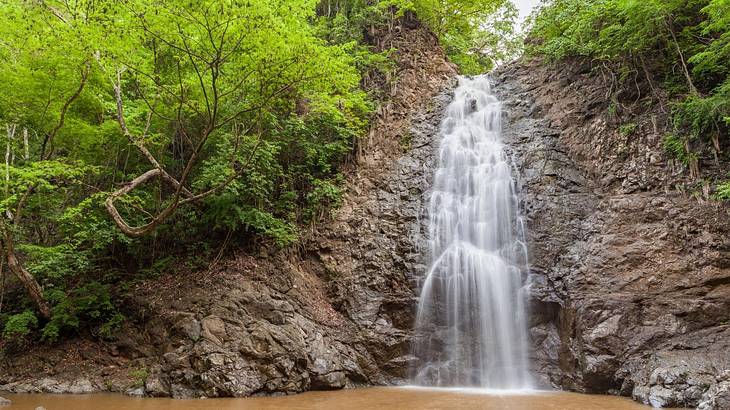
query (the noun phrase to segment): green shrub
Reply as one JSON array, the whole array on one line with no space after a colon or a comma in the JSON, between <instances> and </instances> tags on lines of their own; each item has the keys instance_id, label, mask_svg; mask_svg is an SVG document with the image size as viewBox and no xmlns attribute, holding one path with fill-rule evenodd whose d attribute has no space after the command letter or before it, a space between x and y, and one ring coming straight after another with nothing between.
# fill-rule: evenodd
<instances>
[{"instance_id":1,"label":"green shrub","mask_svg":"<svg viewBox=\"0 0 730 410\"><path fill-rule=\"evenodd\" d=\"M38 325L38 320L34 313L30 310L26 310L21 313L9 316L5 322L3 333L3 337L9 339L19 339L28 336Z\"/></svg>"},{"instance_id":2,"label":"green shrub","mask_svg":"<svg viewBox=\"0 0 730 410\"><path fill-rule=\"evenodd\" d=\"M307 195L306 220L314 221L326 216L327 212L335 209L342 205L343 192L340 186L345 177L339 175L334 181L315 179L313 182L313 189Z\"/></svg>"},{"instance_id":3,"label":"green shrub","mask_svg":"<svg viewBox=\"0 0 730 410\"><path fill-rule=\"evenodd\" d=\"M42 340L53 343L64 333L79 330L83 324L99 326L99 333L102 337L111 338L124 319L112 302L109 286L96 282L91 282L74 289L68 294L60 290L47 291L47 299L52 302L51 318L42 331Z\"/></svg>"},{"instance_id":4,"label":"green shrub","mask_svg":"<svg viewBox=\"0 0 730 410\"><path fill-rule=\"evenodd\" d=\"M687 167L694 159L695 161L698 157L696 153L687 151L685 141L684 139L674 134L667 134L664 139L664 149L670 156L677 159Z\"/></svg>"},{"instance_id":5,"label":"green shrub","mask_svg":"<svg viewBox=\"0 0 730 410\"><path fill-rule=\"evenodd\" d=\"M691 95L674 105L673 113L673 124L675 129L679 130L683 130L688 133L694 138L700 138L709 139L714 136L718 137L726 132L730 126L730 78L710 95L706 96Z\"/></svg>"},{"instance_id":6,"label":"green shrub","mask_svg":"<svg viewBox=\"0 0 730 410\"><path fill-rule=\"evenodd\" d=\"M635 123L626 123L621 126L620 125L619 132L623 137L627 137L633 134L637 128L637 124Z\"/></svg>"},{"instance_id":7,"label":"green shrub","mask_svg":"<svg viewBox=\"0 0 730 410\"><path fill-rule=\"evenodd\" d=\"M128 374L133 380L133 387L139 387L144 386L146 381L149 376L149 372L148 369L143 367L144 368L138 368L129 370Z\"/></svg>"},{"instance_id":8,"label":"green shrub","mask_svg":"<svg viewBox=\"0 0 730 410\"><path fill-rule=\"evenodd\" d=\"M36 277L44 281L49 281L62 282L82 272L86 272L90 267L90 263L87 253L77 249L73 246L69 244L64 244L53 246L41 246L29 244L22 244L19 248L26 256L27 261L26 266L27 270Z\"/></svg>"},{"instance_id":9,"label":"green shrub","mask_svg":"<svg viewBox=\"0 0 730 410\"><path fill-rule=\"evenodd\" d=\"M715 194L715 198L719 200L723 200L730 201L730 181L728 181L719 185L718 184L717 190Z\"/></svg>"}]
</instances>

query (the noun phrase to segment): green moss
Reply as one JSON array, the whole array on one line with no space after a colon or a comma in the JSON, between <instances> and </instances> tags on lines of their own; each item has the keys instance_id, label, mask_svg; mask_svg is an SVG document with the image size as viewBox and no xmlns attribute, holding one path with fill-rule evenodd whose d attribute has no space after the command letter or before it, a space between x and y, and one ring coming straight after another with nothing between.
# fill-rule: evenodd
<instances>
[{"instance_id":1,"label":"green moss","mask_svg":"<svg viewBox=\"0 0 730 410\"><path fill-rule=\"evenodd\" d=\"M636 131L637 125L638 124L633 123L628 123L624 124L619 128L619 132L623 137L627 137L631 135Z\"/></svg>"}]
</instances>

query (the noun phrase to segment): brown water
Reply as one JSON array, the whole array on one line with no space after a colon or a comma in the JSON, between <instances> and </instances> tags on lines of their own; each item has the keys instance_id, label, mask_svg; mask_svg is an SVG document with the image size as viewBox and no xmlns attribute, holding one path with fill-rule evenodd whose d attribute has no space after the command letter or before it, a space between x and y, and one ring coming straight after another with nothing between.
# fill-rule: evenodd
<instances>
[{"instance_id":1,"label":"brown water","mask_svg":"<svg viewBox=\"0 0 730 410\"><path fill-rule=\"evenodd\" d=\"M133 409L156 410L272 410L297 409L301 410L318 409L341 409L356 410L395 409L399 410L420 409L537 410L545 409L568 410L646 410L650 407L638 404L626 398L558 392L545 392L530 394L489 394L466 391L440 390L413 388L369 388L328 392L310 392L292 396L237 399L204 399L184 400L145 398L133 398L121 395L107 394L79 395L3 395L14 402L8 410L34 410L38 405L50 410L110 410Z\"/></svg>"}]
</instances>

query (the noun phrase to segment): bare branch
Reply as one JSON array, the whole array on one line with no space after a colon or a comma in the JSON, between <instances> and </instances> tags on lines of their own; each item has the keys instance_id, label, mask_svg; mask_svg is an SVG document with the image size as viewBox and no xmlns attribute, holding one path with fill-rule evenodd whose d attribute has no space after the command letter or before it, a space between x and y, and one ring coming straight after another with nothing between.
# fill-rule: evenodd
<instances>
[{"instance_id":1,"label":"bare branch","mask_svg":"<svg viewBox=\"0 0 730 410\"><path fill-rule=\"evenodd\" d=\"M144 144L143 138L141 139L134 137L129 130L124 116L123 101L121 91L121 76L124 69L117 70L116 80L113 86L116 101L117 111L117 120L124 135L160 173L161 177L170 183L188 197L193 196L191 192L182 186L182 184L169 174L164 169ZM148 114L145 134L152 117Z\"/></svg>"},{"instance_id":2,"label":"bare branch","mask_svg":"<svg viewBox=\"0 0 730 410\"><path fill-rule=\"evenodd\" d=\"M124 234L133 237L137 237L142 236L150 232L166 219L174 211L178 204L176 200L171 204L157 216L153 217L152 221L144 225L138 227L134 227L128 224L120 214L115 205L115 201L120 197L127 194L143 183L152 178L161 175L161 171L156 168L144 173L133 180L120 189L111 194L105 201L105 207L115 223Z\"/></svg>"},{"instance_id":3,"label":"bare branch","mask_svg":"<svg viewBox=\"0 0 730 410\"><path fill-rule=\"evenodd\" d=\"M184 47L184 51L187 55L192 65L197 76L206 105L207 112L210 120L212 118L212 114L210 102L203 77L194 58L195 54L191 51L188 45L183 31L178 23L178 31L182 40ZM201 60L205 62L206 60L201 58Z\"/></svg>"},{"instance_id":4,"label":"bare branch","mask_svg":"<svg viewBox=\"0 0 730 410\"><path fill-rule=\"evenodd\" d=\"M75 92L67 99L62 107L58 124L52 129L50 133L46 135L42 145L40 157L41 160L47 160L52 154L54 149L53 144L54 139L59 130L63 127L65 120L66 113L71 105L81 94L87 82L91 69L90 63L87 59L84 63L84 67L81 71L81 80L79 86ZM46 152L47 144L50 144L50 148L46 156Z\"/></svg>"}]
</instances>

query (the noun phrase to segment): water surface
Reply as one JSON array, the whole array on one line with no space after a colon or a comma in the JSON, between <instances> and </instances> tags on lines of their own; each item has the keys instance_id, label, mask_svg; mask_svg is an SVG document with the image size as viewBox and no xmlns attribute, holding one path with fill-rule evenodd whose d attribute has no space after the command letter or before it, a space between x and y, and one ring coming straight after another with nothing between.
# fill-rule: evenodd
<instances>
[{"instance_id":1,"label":"water surface","mask_svg":"<svg viewBox=\"0 0 730 410\"><path fill-rule=\"evenodd\" d=\"M467 390L450 389L396 388L368 388L323 392L310 392L292 396L237 399L205 399L183 400L148 398L133 398L121 395L109 394L77 395L4 395L15 403L6 409L13 410L34 410L38 405L50 410L120 410L125 409L162 410L301 410L341 409L358 410L395 409L400 410L472 409L477 410L646 410L651 408L621 397L590 395L561 392L547 392L524 394L495 393L491 394Z\"/></svg>"}]
</instances>

